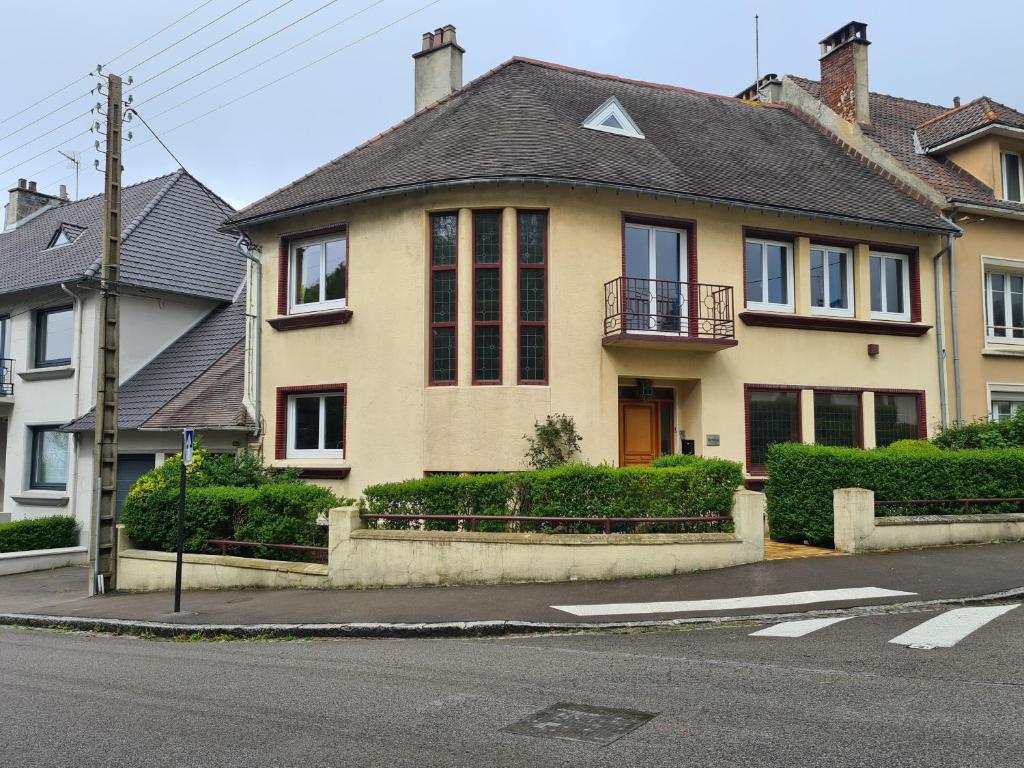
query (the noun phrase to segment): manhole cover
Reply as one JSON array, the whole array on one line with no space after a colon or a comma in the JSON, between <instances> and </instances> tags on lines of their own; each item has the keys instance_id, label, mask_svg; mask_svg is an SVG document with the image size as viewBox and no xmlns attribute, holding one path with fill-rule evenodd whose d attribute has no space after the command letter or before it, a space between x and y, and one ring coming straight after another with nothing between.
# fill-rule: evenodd
<instances>
[{"instance_id":1,"label":"manhole cover","mask_svg":"<svg viewBox=\"0 0 1024 768\"><path fill-rule=\"evenodd\" d=\"M607 745L638 728L658 714L631 710L610 708L568 703L559 703L535 713L502 729L506 732L534 737L563 739Z\"/></svg>"}]
</instances>

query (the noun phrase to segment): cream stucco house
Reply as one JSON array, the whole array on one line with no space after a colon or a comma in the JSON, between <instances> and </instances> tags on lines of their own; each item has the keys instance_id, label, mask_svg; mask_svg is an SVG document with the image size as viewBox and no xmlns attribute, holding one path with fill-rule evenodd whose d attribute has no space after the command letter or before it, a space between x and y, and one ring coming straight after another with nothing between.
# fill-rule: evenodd
<instances>
[{"instance_id":1,"label":"cream stucco house","mask_svg":"<svg viewBox=\"0 0 1024 768\"><path fill-rule=\"evenodd\" d=\"M688 452L743 461L752 480L763 476L766 446L781 439L870 446L925 434L940 418L936 354L933 258L959 230L933 205L794 109L609 76L526 59L512 59L462 87L462 55L452 26L425 35L416 60L415 115L231 217L262 254L261 288L250 291L263 309L259 398L265 455L351 496L370 483L439 473L521 469L525 434L548 413L570 413L583 437L583 459L625 465L647 463L659 454Z\"/></svg>"}]
</instances>

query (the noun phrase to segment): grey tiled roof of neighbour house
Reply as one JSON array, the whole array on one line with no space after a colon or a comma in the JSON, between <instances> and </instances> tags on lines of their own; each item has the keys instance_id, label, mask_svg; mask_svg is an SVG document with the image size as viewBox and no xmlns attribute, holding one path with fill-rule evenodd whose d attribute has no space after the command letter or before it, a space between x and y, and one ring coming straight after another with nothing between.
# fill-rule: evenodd
<instances>
[{"instance_id":1,"label":"grey tiled roof of neighbour house","mask_svg":"<svg viewBox=\"0 0 1024 768\"><path fill-rule=\"evenodd\" d=\"M121 282L133 286L231 302L245 272L244 262L235 246L236 236L217 229L232 209L213 195L188 173L180 170L171 174L125 187L122 198L123 232ZM101 257L103 198L99 195L57 205L27 218L12 230L0 231L0 294L96 277ZM62 226L73 238L68 245L48 248L55 234Z\"/></svg>"},{"instance_id":2,"label":"grey tiled roof of neighbour house","mask_svg":"<svg viewBox=\"0 0 1024 768\"><path fill-rule=\"evenodd\" d=\"M950 230L936 211L875 173L838 143L787 109L696 92L678 87L637 82L524 59L513 59L384 133L233 215L228 221L246 223L314 207L432 186L504 179L603 186L727 204L925 230ZM639 139L583 128L582 122L611 96L616 97L646 137Z\"/></svg>"},{"instance_id":3,"label":"grey tiled roof of neighbour house","mask_svg":"<svg viewBox=\"0 0 1024 768\"><path fill-rule=\"evenodd\" d=\"M1011 125L1012 120L1022 120L1019 127L1024 127L1024 116L987 98L978 99L957 109L871 92L869 105L871 118L870 136L907 168L946 197L950 203L975 204L1024 213L1024 204L1005 201L996 197L992 189L939 153L925 154L926 146L933 146L996 122ZM818 81L787 75L788 79L817 99L820 92ZM994 105L995 122L987 113Z\"/></svg>"},{"instance_id":4,"label":"grey tiled roof of neighbour house","mask_svg":"<svg viewBox=\"0 0 1024 768\"><path fill-rule=\"evenodd\" d=\"M121 385L119 396L119 429L162 429L183 428L243 430L252 426L242 404L244 372L245 302L244 293L232 304L215 309L199 323ZM64 426L67 431L92 431L95 425L94 411Z\"/></svg>"}]
</instances>

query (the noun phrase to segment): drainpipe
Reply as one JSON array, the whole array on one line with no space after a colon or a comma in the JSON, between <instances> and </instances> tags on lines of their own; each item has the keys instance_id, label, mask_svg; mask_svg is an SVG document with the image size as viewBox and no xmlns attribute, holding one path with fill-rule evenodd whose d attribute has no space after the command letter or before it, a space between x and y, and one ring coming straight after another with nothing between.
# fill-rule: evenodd
<instances>
[{"instance_id":1,"label":"drainpipe","mask_svg":"<svg viewBox=\"0 0 1024 768\"><path fill-rule=\"evenodd\" d=\"M252 255L247 244L245 235L240 233L235 245L241 255L255 266L255 329L253 335L253 372L252 376L254 393L253 400L255 431L257 438L262 434L261 399L261 345L262 323L262 264L259 258Z\"/></svg>"},{"instance_id":2,"label":"drainpipe","mask_svg":"<svg viewBox=\"0 0 1024 768\"><path fill-rule=\"evenodd\" d=\"M941 425L944 430L948 425L948 401L946 380L945 359L941 277L942 263L943 256L951 249L948 244L933 257L933 267L935 306L936 346L939 383L940 411Z\"/></svg>"},{"instance_id":3,"label":"drainpipe","mask_svg":"<svg viewBox=\"0 0 1024 768\"><path fill-rule=\"evenodd\" d=\"M75 368L74 377L74 395L73 418L79 418L80 397L81 357L84 303L81 296L69 289L65 283L61 283L59 288L73 298L74 304L74 314L75 322L73 358ZM73 445L69 475L69 512L71 517L76 518L77 480L79 440L78 433L72 433L71 437Z\"/></svg>"},{"instance_id":4,"label":"drainpipe","mask_svg":"<svg viewBox=\"0 0 1024 768\"><path fill-rule=\"evenodd\" d=\"M956 270L954 254L954 243L956 235L950 232L947 236L947 248L949 256L949 269L950 277L949 292L951 308L950 328L952 341L954 380L954 393L956 408L956 425L962 424L963 419L961 378L958 333L957 289L956 280ZM955 208L946 219L951 223L955 225L953 221L956 212Z\"/></svg>"}]
</instances>

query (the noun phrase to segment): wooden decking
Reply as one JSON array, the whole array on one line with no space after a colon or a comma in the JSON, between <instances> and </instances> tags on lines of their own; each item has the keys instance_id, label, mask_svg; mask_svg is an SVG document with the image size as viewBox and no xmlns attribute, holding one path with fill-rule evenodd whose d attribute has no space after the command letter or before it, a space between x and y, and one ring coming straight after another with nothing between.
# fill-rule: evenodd
<instances>
[{"instance_id":1,"label":"wooden decking","mask_svg":"<svg viewBox=\"0 0 1024 768\"><path fill-rule=\"evenodd\" d=\"M768 540L765 544L765 560L780 560L835 556L842 556L848 554L833 549L797 544L779 542Z\"/></svg>"}]
</instances>

